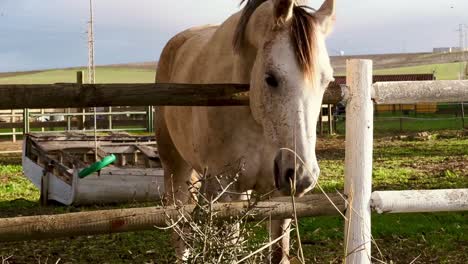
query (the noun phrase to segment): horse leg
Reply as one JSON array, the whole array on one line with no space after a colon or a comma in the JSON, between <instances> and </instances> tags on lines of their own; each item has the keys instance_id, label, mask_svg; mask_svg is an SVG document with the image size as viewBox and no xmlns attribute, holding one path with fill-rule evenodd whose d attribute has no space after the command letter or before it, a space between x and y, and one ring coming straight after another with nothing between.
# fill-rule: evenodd
<instances>
[{"instance_id":1,"label":"horse leg","mask_svg":"<svg viewBox=\"0 0 468 264\"><path fill-rule=\"evenodd\" d=\"M271 259L271 263L278 263L285 264L289 263L290 235L290 227L292 219L285 219L281 220L270 220L270 242L284 235L277 243L273 244L271 250L272 254Z\"/></svg>"},{"instance_id":2,"label":"horse leg","mask_svg":"<svg viewBox=\"0 0 468 264\"><path fill-rule=\"evenodd\" d=\"M166 205L185 204L189 202L191 197L188 184L191 180L193 169L181 156L177 150L171 139L164 121L162 112L158 109L155 116L156 139L157 141L160 158L164 171L165 196L164 198ZM186 251L186 247L184 242L180 236L173 230L172 237L172 244L175 249L177 259L182 260Z\"/></svg>"}]
</instances>

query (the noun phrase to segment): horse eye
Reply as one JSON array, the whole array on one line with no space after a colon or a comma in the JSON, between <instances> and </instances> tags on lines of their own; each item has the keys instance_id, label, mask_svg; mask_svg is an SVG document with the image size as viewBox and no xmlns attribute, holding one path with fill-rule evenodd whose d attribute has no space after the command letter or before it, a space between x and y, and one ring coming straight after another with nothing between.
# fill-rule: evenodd
<instances>
[{"instance_id":1,"label":"horse eye","mask_svg":"<svg viewBox=\"0 0 468 264\"><path fill-rule=\"evenodd\" d=\"M270 86L275 88L279 86L279 83L275 76L271 74L267 74L265 78L265 82Z\"/></svg>"}]
</instances>

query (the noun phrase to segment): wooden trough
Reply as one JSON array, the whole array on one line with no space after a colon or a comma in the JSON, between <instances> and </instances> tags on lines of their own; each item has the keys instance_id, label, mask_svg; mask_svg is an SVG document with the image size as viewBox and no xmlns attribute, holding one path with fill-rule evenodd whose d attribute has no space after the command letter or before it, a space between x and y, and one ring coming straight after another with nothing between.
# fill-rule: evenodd
<instances>
[{"instance_id":1,"label":"wooden trough","mask_svg":"<svg viewBox=\"0 0 468 264\"><path fill-rule=\"evenodd\" d=\"M131 136L124 134L101 135L97 137L97 153L98 161L113 153L117 158L115 163L103 169L98 173L94 173L84 178L78 177L79 172L96 162L96 151L94 137L85 134L71 133L63 134L28 134L24 140L22 161L24 173L41 192L41 201L45 204L49 200L54 200L66 205L77 204L128 202L155 200L159 198L159 194L164 192L164 184L163 173L153 137Z\"/></svg>"}]
</instances>

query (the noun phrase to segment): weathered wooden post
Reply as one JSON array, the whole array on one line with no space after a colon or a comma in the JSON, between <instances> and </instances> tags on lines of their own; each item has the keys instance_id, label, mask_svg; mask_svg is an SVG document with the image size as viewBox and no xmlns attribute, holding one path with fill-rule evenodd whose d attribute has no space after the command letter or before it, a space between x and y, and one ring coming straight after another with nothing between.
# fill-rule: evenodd
<instances>
[{"instance_id":1,"label":"weathered wooden post","mask_svg":"<svg viewBox=\"0 0 468 264\"><path fill-rule=\"evenodd\" d=\"M319 124L319 130L320 136L323 136L323 129L324 131L323 122L323 104L320 108L319 121L318 120Z\"/></svg>"},{"instance_id":2,"label":"weathered wooden post","mask_svg":"<svg viewBox=\"0 0 468 264\"><path fill-rule=\"evenodd\" d=\"M28 108L24 108L23 111L23 135L29 133L30 131L29 115L29 110Z\"/></svg>"},{"instance_id":3,"label":"weathered wooden post","mask_svg":"<svg viewBox=\"0 0 468 264\"><path fill-rule=\"evenodd\" d=\"M113 127L112 117L113 117L112 113L113 109L114 108L110 107L108 109L108 125L109 131L112 131Z\"/></svg>"},{"instance_id":4,"label":"weathered wooden post","mask_svg":"<svg viewBox=\"0 0 468 264\"><path fill-rule=\"evenodd\" d=\"M80 107L79 112L82 112L83 114L79 119L78 129L80 130L84 130L86 126L85 127L86 118L86 114L85 116L86 110L86 108L81 108ZM83 83L83 71L78 71L76 76L76 80L77 84L79 87L79 89L82 89L81 86Z\"/></svg>"},{"instance_id":5,"label":"weathered wooden post","mask_svg":"<svg viewBox=\"0 0 468 264\"><path fill-rule=\"evenodd\" d=\"M67 108L66 111L67 116L66 120L67 124L66 130L69 131L71 130L72 119L71 114L71 108Z\"/></svg>"},{"instance_id":6,"label":"weathered wooden post","mask_svg":"<svg viewBox=\"0 0 468 264\"><path fill-rule=\"evenodd\" d=\"M11 123L15 123L16 121L16 113L14 109L12 109L11 112L11 116L10 121ZM16 135L16 128L13 127L12 130L12 142L15 143L16 143L17 140Z\"/></svg>"},{"instance_id":7,"label":"weathered wooden post","mask_svg":"<svg viewBox=\"0 0 468 264\"><path fill-rule=\"evenodd\" d=\"M43 122L45 114L45 109L41 108L43 109L40 109L41 119L41 123ZM41 127L41 132L45 132L45 128L43 127ZM50 119L49 121L51 121ZM52 129L53 131L53 128Z\"/></svg>"},{"instance_id":8,"label":"weathered wooden post","mask_svg":"<svg viewBox=\"0 0 468 264\"><path fill-rule=\"evenodd\" d=\"M464 102L461 102L461 116L462 126L462 130L466 129L465 128L465 109L464 111L465 105L464 107Z\"/></svg>"},{"instance_id":9,"label":"weathered wooden post","mask_svg":"<svg viewBox=\"0 0 468 264\"><path fill-rule=\"evenodd\" d=\"M146 108L146 124L147 132L154 132L154 111L153 106L149 106L147 107Z\"/></svg>"},{"instance_id":10,"label":"weathered wooden post","mask_svg":"<svg viewBox=\"0 0 468 264\"><path fill-rule=\"evenodd\" d=\"M373 103L371 98L372 94L372 60L349 60L347 63L347 81L348 89L346 113L347 113L346 126L345 182L345 194L347 195L349 204L347 209L345 225L345 241L346 263L351 264L364 264L371 263L371 211L370 204L372 188L372 163L373 141Z\"/></svg>"}]
</instances>

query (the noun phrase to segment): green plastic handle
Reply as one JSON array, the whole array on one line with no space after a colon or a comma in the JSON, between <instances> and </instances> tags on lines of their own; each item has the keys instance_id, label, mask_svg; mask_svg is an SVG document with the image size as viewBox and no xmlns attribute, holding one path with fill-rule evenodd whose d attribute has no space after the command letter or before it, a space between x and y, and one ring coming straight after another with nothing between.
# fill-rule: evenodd
<instances>
[{"instance_id":1,"label":"green plastic handle","mask_svg":"<svg viewBox=\"0 0 468 264\"><path fill-rule=\"evenodd\" d=\"M81 178L84 178L94 173L99 171L113 163L116 159L116 156L113 154L110 155L104 158L100 161L96 162L90 166L80 171L78 175L80 179Z\"/></svg>"}]
</instances>

